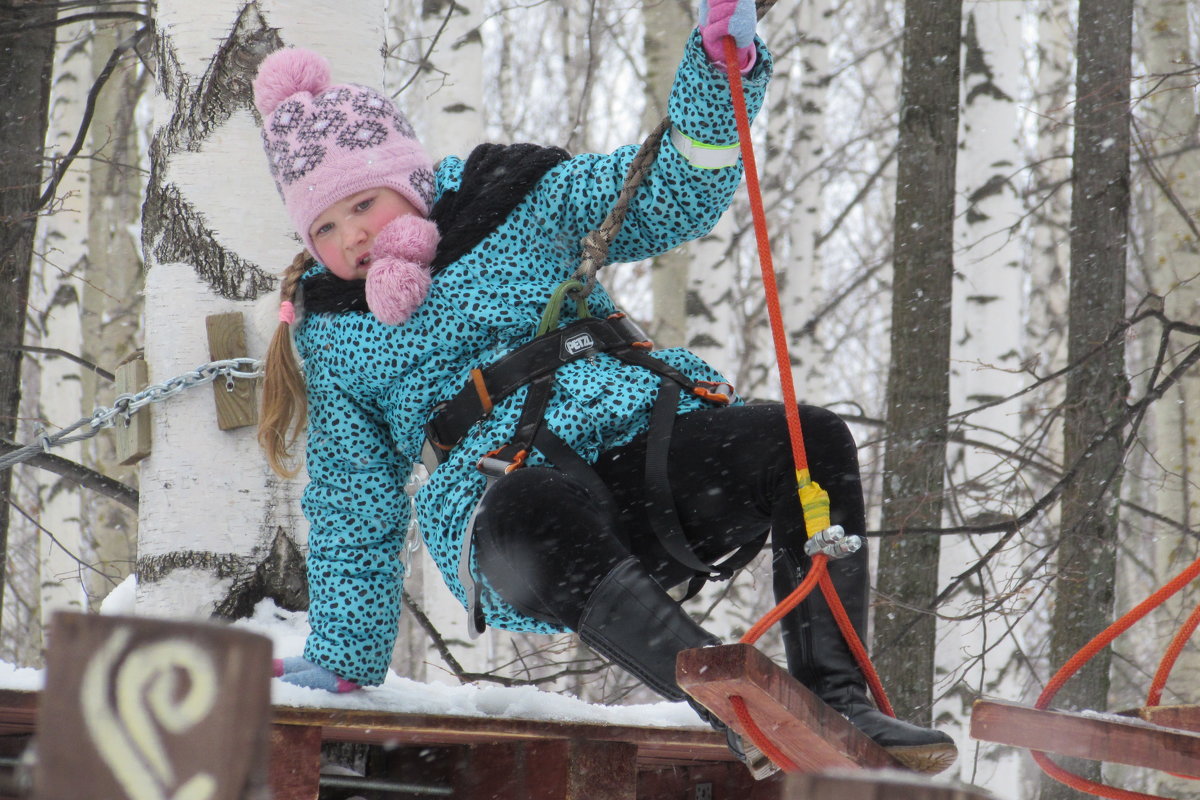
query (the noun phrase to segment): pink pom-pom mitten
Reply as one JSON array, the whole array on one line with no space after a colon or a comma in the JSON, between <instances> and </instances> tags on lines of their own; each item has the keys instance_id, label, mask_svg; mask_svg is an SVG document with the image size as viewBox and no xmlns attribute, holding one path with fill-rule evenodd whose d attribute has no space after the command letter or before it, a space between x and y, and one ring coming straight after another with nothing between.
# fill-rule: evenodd
<instances>
[{"instance_id":1,"label":"pink pom-pom mitten","mask_svg":"<svg viewBox=\"0 0 1200 800\"><path fill-rule=\"evenodd\" d=\"M406 321L423 301L431 283L429 265L435 255L439 237L436 224L419 216L410 214L396 218L379 232L373 244L371 266L366 279L366 297L368 306L377 319L386 324L397 325Z\"/></svg>"}]
</instances>

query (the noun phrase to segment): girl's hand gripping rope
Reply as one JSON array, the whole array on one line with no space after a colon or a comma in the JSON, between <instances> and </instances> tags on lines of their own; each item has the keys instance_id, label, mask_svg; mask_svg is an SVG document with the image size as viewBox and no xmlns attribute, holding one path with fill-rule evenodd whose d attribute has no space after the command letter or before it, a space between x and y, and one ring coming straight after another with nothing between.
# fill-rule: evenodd
<instances>
[{"instance_id":1,"label":"girl's hand gripping rope","mask_svg":"<svg viewBox=\"0 0 1200 800\"><path fill-rule=\"evenodd\" d=\"M738 49L738 67L744 75L755 65L756 53L754 42L757 18L754 0L701 0L699 12L699 29L704 47L711 63L720 66L725 64L725 60L722 40L727 36L733 36Z\"/></svg>"}]
</instances>

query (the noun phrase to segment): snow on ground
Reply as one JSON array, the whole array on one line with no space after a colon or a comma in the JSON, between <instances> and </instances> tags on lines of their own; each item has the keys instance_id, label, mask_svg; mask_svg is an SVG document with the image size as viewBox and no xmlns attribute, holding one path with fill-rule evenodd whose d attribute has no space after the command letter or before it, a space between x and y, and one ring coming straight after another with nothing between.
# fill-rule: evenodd
<instances>
[{"instance_id":1,"label":"snow on ground","mask_svg":"<svg viewBox=\"0 0 1200 800\"><path fill-rule=\"evenodd\" d=\"M568 722L665 727L707 727L686 704L663 702L643 705L609 706L590 704L568 695L545 691L532 686L506 687L487 685L468 685L452 686L420 683L389 673L384 685L342 695L292 686L277 679L272 682L272 700L276 705L363 709L406 713L514 718ZM305 613L282 610L269 599L258 604L253 618L237 622L234 626L269 636L277 656L301 654L308 628Z\"/></svg>"},{"instance_id":2,"label":"snow on ground","mask_svg":"<svg viewBox=\"0 0 1200 800\"><path fill-rule=\"evenodd\" d=\"M272 680L272 702L276 705L310 707L361 709L404 713L480 717L496 717L567 722L659 727L687 727L708 728L686 704L663 702L643 705L607 706L588 703L571 696L530 687L505 687L489 685L468 685L452 686L420 683L389 673L384 685L342 695L293 686L278 679ZM271 638L275 657L301 654L308 629L306 613L281 610L270 600L264 600L257 606L253 617L233 623L234 627L260 634ZM16 667L0 661L0 689L39 691L44 685L43 670ZM131 577L114 590L102 604L101 613L111 615L132 615L136 588Z\"/></svg>"}]
</instances>

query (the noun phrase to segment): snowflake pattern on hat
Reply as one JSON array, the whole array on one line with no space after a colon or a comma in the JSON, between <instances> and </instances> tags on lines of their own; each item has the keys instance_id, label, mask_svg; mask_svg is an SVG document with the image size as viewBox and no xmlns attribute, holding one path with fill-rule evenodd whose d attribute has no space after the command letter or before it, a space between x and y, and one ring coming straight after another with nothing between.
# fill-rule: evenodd
<instances>
[{"instance_id":1,"label":"snowflake pattern on hat","mask_svg":"<svg viewBox=\"0 0 1200 800\"><path fill-rule=\"evenodd\" d=\"M422 169L416 169L410 174L409 179L413 187L421 196L425 201L428 206L432 206L436 187L435 176L432 170Z\"/></svg>"},{"instance_id":2,"label":"snowflake pattern on hat","mask_svg":"<svg viewBox=\"0 0 1200 800\"><path fill-rule=\"evenodd\" d=\"M292 48L274 52L264 60L255 81L255 106L263 116L263 143L271 172L298 234L311 251L312 245L309 229L314 220L337 201L369 188L388 187L407 199L422 216L428 215L434 195L432 163L420 144L413 129L388 96L369 87L352 84L331 85L328 62L313 51Z\"/></svg>"}]
</instances>

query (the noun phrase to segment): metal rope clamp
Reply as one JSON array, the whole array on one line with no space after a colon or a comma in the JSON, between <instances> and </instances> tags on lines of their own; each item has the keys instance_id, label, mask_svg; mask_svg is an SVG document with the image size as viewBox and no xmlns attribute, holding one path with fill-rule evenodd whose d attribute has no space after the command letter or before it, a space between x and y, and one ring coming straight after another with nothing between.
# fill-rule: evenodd
<instances>
[{"instance_id":1,"label":"metal rope clamp","mask_svg":"<svg viewBox=\"0 0 1200 800\"><path fill-rule=\"evenodd\" d=\"M858 551L864 543L862 537L857 535L846 535L841 525L834 525L821 531L809 538L805 545L805 553L811 557L817 554L824 554L831 560L836 560L850 555Z\"/></svg>"}]
</instances>

